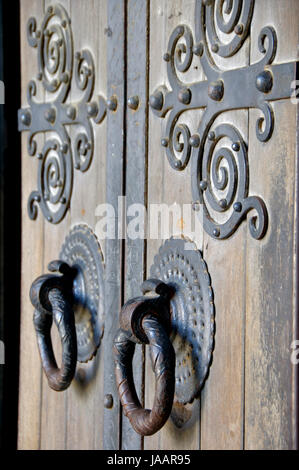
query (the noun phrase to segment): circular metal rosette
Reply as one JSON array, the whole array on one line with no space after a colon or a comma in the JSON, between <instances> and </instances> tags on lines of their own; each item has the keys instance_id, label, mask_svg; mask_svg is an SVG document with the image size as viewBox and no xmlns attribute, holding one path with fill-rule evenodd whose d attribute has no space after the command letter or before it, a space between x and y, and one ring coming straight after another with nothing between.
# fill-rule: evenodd
<instances>
[{"instance_id":1,"label":"circular metal rosette","mask_svg":"<svg viewBox=\"0 0 299 470\"><path fill-rule=\"evenodd\" d=\"M73 290L75 322L77 336L78 356L78 362L88 362L95 354L100 344L104 329L104 265L102 252L97 238L93 231L86 225L75 225L66 238L61 250L60 258L78 271L73 284Z\"/></svg>"},{"instance_id":2,"label":"circular metal rosette","mask_svg":"<svg viewBox=\"0 0 299 470\"><path fill-rule=\"evenodd\" d=\"M182 238L172 238L165 242L154 259L154 263L151 268L151 277L160 279L167 284L173 287L175 293L171 300L172 341L176 355L176 368L175 401L184 404L190 403L198 396L207 376L211 362L214 343L214 332L215 334L213 292L207 266L200 252L194 243Z\"/></svg>"}]
</instances>

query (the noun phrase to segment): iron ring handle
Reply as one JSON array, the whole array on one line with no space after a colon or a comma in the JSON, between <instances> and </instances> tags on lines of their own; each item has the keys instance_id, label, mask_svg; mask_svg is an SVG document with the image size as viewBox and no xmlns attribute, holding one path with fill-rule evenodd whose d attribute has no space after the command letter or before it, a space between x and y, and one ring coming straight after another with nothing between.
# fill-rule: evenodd
<instances>
[{"instance_id":1,"label":"iron ring handle","mask_svg":"<svg viewBox=\"0 0 299 470\"><path fill-rule=\"evenodd\" d=\"M122 327L118 332L114 341L115 372L118 390L124 413L130 421L132 426L136 432L144 436L152 435L164 426L171 412L173 403L175 387L175 352L169 337L169 329L167 320L171 321L168 302L171 295L170 288L160 281L150 280L143 283L143 292L149 291L151 286L155 291L160 293L160 297L154 299L142 298L132 299L122 308L120 322ZM150 345L150 351L155 378L155 395L152 410L142 408L135 389L132 364L136 341ZM128 317L131 328L126 327Z\"/></svg>"},{"instance_id":2,"label":"iron ring handle","mask_svg":"<svg viewBox=\"0 0 299 470\"><path fill-rule=\"evenodd\" d=\"M60 261L55 261L49 264L49 271L58 271L63 274L62 276L56 275L47 275L41 276L34 281L30 290L30 298L32 303L35 308L33 320L36 333L39 351L43 368L48 380L49 386L56 391L62 391L68 388L75 374L77 358L77 342L74 313L72 309L71 290L71 286L73 275L73 271L67 264ZM60 369L57 365L51 339L51 331L53 320L57 327L61 341L62 349L62 363Z\"/></svg>"}]
</instances>

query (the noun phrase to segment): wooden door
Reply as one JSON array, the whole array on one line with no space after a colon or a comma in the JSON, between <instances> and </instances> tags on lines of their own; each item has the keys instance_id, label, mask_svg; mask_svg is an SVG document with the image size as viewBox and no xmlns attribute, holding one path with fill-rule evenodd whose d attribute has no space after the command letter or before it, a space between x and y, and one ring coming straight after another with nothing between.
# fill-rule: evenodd
<instances>
[{"instance_id":1,"label":"wooden door","mask_svg":"<svg viewBox=\"0 0 299 470\"><path fill-rule=\"evenodd\" d=\"M28 156L28 132L22 132L22 302L20 360L19 429L19 449L292 449L298 447L298 371L292 357L292 344L298 337L296 229L297 199L297 101L291 87L296 77L299 7L297 0L273 0L232 2L192 0L59 0L71 22L62 28L72 31L74 60L76 52L88 50L93 58L95 81L92 100L100 94L107 104L101 122L90 122L94 144L92 161L86 172L73 167L73 185L68 210L56 224L40 208L34 221L28 215L28 198L37 185L39 159ZM215 328L213 358L205 383L197 398L179 410L187 418L179 427L175 409L164 427L153 436L144 438L135 432L120 406L114 374L113 340L118 328L120 307L126 301L141 294L140 285L150 274L150 268L165 239L151 232L151 207L163 204L170 209L173 223L167 237L184 237L193 241L205 260L214 294ZM99 237L105 265L104 313L104 334L96 356L86 364L77 364L76 376L68 390L58 393L49 388L41 366L32 320L33 309L28 294L33 279L47 271L47 264L58 257L63 243L70 230L78 224L85 224ZM37 83L34 100L44 103L51 101L52 95L38 75L37 47L29 47L41 37L36 33L55 4L47 0L21 0L22 109L28 108L27 87L32 79ZM136 389L142 404L151 409L155 384L147 346L137 345L133 364ZM146 209L145 236L130 237L123 234L141 206ZM100 205L109 203L116 233L104 240L100 237L99 223L103 216ZM74 75L65 103L70 105L81 97ZM56 133L47 131L36 134L37 153ZM175 210L184 206L191 208L196 217L191 231L183 213ZM214 148L220 160L203 167L207 149ZM216 210L208 206L205 182L210 192L216 189ZM75 142L78 129L70 124L66 127L71 142ZM54 350L59 352L60 342L57 333L53 327ZM162 90L162 102L156 106L151 96ZM173 93L167 102L165 89ZM180 67L176 78L173 63ZM209 181L214 167L214 183ZM264 123L255 124L264 115ZM233 185L232 196L226 194Z\"/></svg>"}]
</instances>

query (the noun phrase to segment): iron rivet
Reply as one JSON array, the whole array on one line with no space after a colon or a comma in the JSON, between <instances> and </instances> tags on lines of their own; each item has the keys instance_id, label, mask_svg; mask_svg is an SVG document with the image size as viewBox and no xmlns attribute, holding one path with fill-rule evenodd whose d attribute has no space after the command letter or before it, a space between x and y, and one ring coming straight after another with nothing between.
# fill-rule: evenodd
<instances>
[{"instance_id":1,"label":"iron rivet","mask_svg":"<svg viewBox=\"0 0 299 470\"><path fill-rule=\"evenodd\" d=\"M219 202L220 207L223 209L225 209L227 206L227 200L225 199L221 199Z\"/></svg>"},{"instance_id":2,"label":"iron rivet","mask_svg":"<svg viewBox=\"0 0 299 470\"><path fill-rule=\"evenodd\" d=\"M53 220L51 216L48 216L47 219L49 222L52 222Z\"/></svg>"},{"instance_id":3,"label":"iron rivet","mask_svg":"<svg viewBox=\"0 0 299 470\"><path fill-rule=\"evenodd\" d=\"M105 408L110 409L113 407L113 396L110 394L106 394L104 398L104 406Z\"/></svg>"},{"instance_id":4,"label":"iron rivet","mask_svg":"<svg viewBox=\"0 0 299 470\"><path fill-rule=\"evenodd\" d=\"M67 21L65 20L63 20L61 24L63 28L66 28L67 24Z\"/></svg>"},{"instance_id":5,"label":"iron rivet","mask_svg":"<svg viewBox=\"0 0 299 470\"><path fill-rule=\"evenodd\" d=\"M208 96L215 101L219 101L223 98L224 92L224 86L222 81L220 80L216 81L209 84L208 91Z\"/></svg>"},{"instance_id":6,"label":"iron rivet","mask_svg":"<svg viewBox=\"0 0 299 470\"><path fill-rule=\"evenodd\" d=\"M44 116L47 121L53 124L55 121L56 117L56 113L55 109L51 107L52 108L47 109L45 112Z\"/></svg>"},{"instance_id":7,"label":"iron rivet","mask_svg":"<svg viewBox=\"0 0 299 470\"><path fill-rule=\"evenodd\" d=\"M241 202L237 202L235 203L234 203L233 207L234 211L239 212L243 211L242 210L242 206Z\"/></svg>"},{"instance_id":8,"label":"iron rivet","mask_svg":"<svg viewBox=\"0 0 299 470\"><path fill-rule=\"evenodd\" d=\"M87 142L85 145L85 150L87 151L91 149L91 145L90 142Z\"/></svg>"},{"instance_id":9,"label":"iron rivet","mask_svg":"<svg viewBox=\"0 0 299 470\"><path fill-rule=\"evenodd\" d=\"M215 134L212 130L210 133L209 131L208 138L210 141L214 141L215 139Z\"/></svg>"},{"instance_id":10,"label":"iron rivet","mask_svg":"<svg viewBox=\"0 0 299 470\"><path fill-rule=\"evenodd\" d=\"M139 105L139 97L136 95L135 95L131 97L127 100L128 107L133 110L137 110L137 109Z\"/></svg>"},{"instance_id":11,"label":"iron rivet","mask_svg":"<svg viewBox=\"0 0 299 470\"><path fill-rule=\"evenodd\" d=\"M244 29L242 24L237 24L234 29L234 32L238 35L242 35Z\"/></svg>"},{"instance_id":12,"label":"iron rivet","mask_svg":"<svg viewBox=\"0 0 299 470\"><path fill-rule=\"evenodd\" d=\"M42 80L43 75L40 71L37 75L37 80L40 81Z\"/></svg>"},{"instance_id":13,"label":"iron rivet","mask_svg":"<svg viewBox=\"0 0 299 470\"><path fill-rule=\"evenodd\" d=\"M273 86L273 79L272 75L270 71L262 71L256 78L256 86L258 90L264 93L269 93Z\"/></svg>"},{"instance_id":14,"label":"iron rivet","mask_svg":"<svg viewBox=\"0 0 299 470\"><path fill-rule=\"evenodd\" d=\"M149 100L150 106L154 109L158 111L162 110L163 106L164 99L163 94L161 91L159 91L150 96Z\"/></svg>"},{"instance_id":15,"label":"iron rivet","mask_svg":"<svg viewBox=\"0 0 299 470\"><path fill-rule=\"evenodd\" d=\"M65 143L64 144L60 146L60 151L63 153L67 153L68 149L68 145L69 144Z\"/></svg>"},{"instance_id":16,"label":"iron rivet","mask_svg":"<svg viewBox=\"0 0 299 470\"><path fill-rule=\"evenodd\" d=\"M168 139L167 138L163 138L162 140L161 138L161 144L163 147L167 147L168 145Z\"/></svg>"},{"instance_id":17,"label":"iron rivet","mask_svg":"<svg viewBox=\"0 0 299 470\"><path fill-rule=\"evenodd\" d=\"M232 145L232 150L238 152L240 150L240 146L239 142L234 142Z\"/></svg>"},{"instance_id":18,"label":"iron rivet","mask_svg":"<svg viewBox=\"0 0 299 470\"><path fill-rule=\"evenodd\" d=\"M98 106L96 102L91 102L93 103L89 103L87 107L87 112L90 117L95 117L97 115L98 111Z\"/></svg>"},{"instance_id":19,"label":"iron rivet","mask_svg":"<svg viewBox=\"0 0 299 470\"><path fill-rule=\"evenodd\" d=\"M174 165L176 169L180 169L182 166L182 162L180 160L176 160L175 164Z\"/></svg>"},{"instance_id":20,"label":"iron rivet","mask_svg":"<svg viewBox=\"0 0 299 470\"><path fill-rule=\"evenodd\" d=\"M189 140L189 143L191 146L196 148L199 147L200 143L200 138L198 134L195 134L191 136Z\"/></svg>"},{"instance_id":21,"label":"iron rivet","mask_svg":"<svg viewBox=\"0 0 299 470\"><path fill-rule=\"evenodd\" d=\"M200 202L198 201L196 201L192 203L192 210L197 212L200 211Z\"/></svg>"},{"instance_id":22,"label":"iron rivet","mask_svg":"<svg viewBox=\"0 0 299 470\"><path fill-rule=\"evenodd\" d=\"M74 165L75 169L79 169L80 168L80 164L77 162L76 161Z\"/></svg>"},{"instance_id":23,"label":"iron rivet","mask_svg":"<svg viewBox=\"0 0 299 470\"><path fill-rule=\"evenodd\" d=\"M76 108L73 106L69 106L67 109L66 113L68 118L72 120L74 120L76 116Z\"/></svg>"},{"instance_id":24,"label":"iron rivet","mask_svg":"<svg viewBox=\"0 0 299 470\"><path fill-rule=\"evenodd\" d=\"M43 157L43 154L42 153L38 153L37 156L37 157L40 161Z\"/></svg>"},{"instance_id":25,"label":"iron rivet","mask_svg":"<svg viewBox=\"0 0 299 470\"><path fill-rule=\"evenodd\" d=\"M81 53L80 52L76 52L75 54L75 58L78 62L81 58Z\"/></svg>"},{"instance_id":26,"label":"iron rivet","mask_svg":"<svg viewBox=\"0 0 299 470\"><path fill-rule=\"evenodd\" d=\"M67 83L69 79L68 72L67 74L66 72L62 74L61 80L65 83Z\"/></svg>"},{"instance_id":27,"label":"iron rivet","mask_svg":"<svg viewBox=\"0 0 299 470\"><path fill-rule=\"evenodd\" d=\"M111 98L107 100L107 106L110 111L115 111L117 108L117 101L116 97L112 96Z\"/></svg>"},{"instance_id":28,"label":"iron rivet","mask_svg":"<svg viewBox=\"0 0 299 470\"><path fill-rule=\"evenodd\" d=\"M188 88L183 88L179 91L178 96L178 98L181 103L185 104L189 104L191 100L191 90Z\"/></svg>"},{"instance_id":29,"label":"iron rivet","mask_svg":"<svg viewBox=\"0 0 299 470\"><path fill-rule=\"evenodd\" d=\"M220 235L220 230L217 228L216 227L213 231L213 235L218 238Z\"/></svg>"},{"instance_id":30,"label":"iron rivet","mask_svg":"<svg viewBox=\"0 0 299 470\"><path fill-rule=\"evenodd\" d=\"M66 198L65 197L61 197L60 200L60 202L61 204L65 204L66 202Z\"/></svg>"},{"instance_id":31,"label":"iron rivet","mask_svg":"<svg viewBox=\"0 0 299 470\"><path fill-rule=\"evenodd\" d=\"M212 50L212 52L217 53L219 50L219 45L216 43L214 43L211 48Z\"/></svg>"},{"instance_id":32,"label":"iron rivet","mask_svg":"<svg viewBox=\"0 0 299 470\"><path fill-rule=\"evenodd\" d=\"M31 123L31 113L30 115L29 111L24 111L21 115L21 121L25 126L29 126Z\"/></svg>"},{"instance_id":33,"label":"iron rivet","mask_svg":"<svg viewBox=\"0 0 299 470\"><path fill-rule=\"evenodd\" d=\"M201 43L196 44L193 48L193 52L195 55L202 56L204 51L204 47L203 43L199 42Z\"/></svg>"},{"instance_id":34,"label":"iron rivet","mask_svg":"<svg viewBox=\"0 0 299 470\"><path fill-rule=\"evenodd\" d=\"M200 181L199 185L201 190L204 191L207 189L207 181L203 180L201 181Z\"/></svg>"},{"instance_id":35,"label":"iron rivet","mask_svg":"<svg viewBox=\"0 0 299 470\"><path fill-rule=\"evenodd\" d=\"M49 6L47 10L48 14L52 14L53 11L53 7L51 6Z\"/></svg>"},{"instance_id":36,"label":"iron rivet","mask_svg":"<svg viewBox=\"0 0 299 470\"><path fill-rule=\"evenodd\" d=\"M178 36L179 35L183 35L184 33L184 27L183 26L179 26L177 29Z\"/></svg>"},{"instance_id":37,"label":"iron rivet","mask_svg":"<svg viewBox=\"0 0 299 470\"><path fill-rule=\"evenodd\" d=\"M37 31L36 32L36 37L38 40L41 36L41 31L39 30Z\"/></svg>"},{"instance_id":38,"label":"iron rivet","mask_svg":"<svg viewBox=\"0 0 299 470\"><path fill-rule=\"evenodd\" d=\"M40 202L41 200L41 199L40 195L36 195L35 197L34 195L34 199L36 202Z\"/></svg>"},{"instance_id":39,"label":"iron rivet","mask_svg":"<svg viewBox=\"0 0 299 470\"><path fill-rule=\"evenodd\" d=\"M170 60L170 55L168 52L163 55L163 60L167 62L171 61Z\"/></svg>"}]
</instances>

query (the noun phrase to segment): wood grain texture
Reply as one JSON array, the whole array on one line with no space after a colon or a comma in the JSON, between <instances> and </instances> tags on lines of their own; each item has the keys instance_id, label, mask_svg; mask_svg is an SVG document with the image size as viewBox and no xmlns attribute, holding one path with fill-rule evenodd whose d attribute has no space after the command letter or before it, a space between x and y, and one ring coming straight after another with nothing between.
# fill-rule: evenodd
<instances>
[{"instance_id":1,"label":"wood grain texture","mask_svg":"<svg viewBox=\"0 0 299 470\"><path fill-rule=\"evenodd\" d=\"M269 212L269 230L264 240L257 245L249 236L247 242L246 311L246 366L245 389L245 448L250 449L292 449L296 446L295 403L295 396L294 367L290 362L291 343L294 339L295 318L298 314L295 309L294 294L294 238L295 222L294 218L296 187L296 107L289 100L273 103L275 118L275 128L271 140L263 145L255 138L255 122L259 114L254 110L250 112L250 141L249 156L251 172L252 190L262 195L266 202ZM251 61L256 61L259 56L256 44L259 32L265 24L270 24L277 30L278 42L277 54L274 62L278 63L297 59L299 6L298 2L291 0L284 2L265 0L262 5L257 1L252 28Z\"/></svg>"},{"instance_id":2,"label":"wood grain texture","mask_svg":"<svg viewBox=\"0 0 299 470\"><path fill-rule=\"evenodd\" d=\"M21 283L21 320L20 355L19 402L18 435L18 448L37 450L40 446L40 434L41 418L40 414L41 404L41 366L33 324L33 309L29 297L29 291L31 283L43 270L44 238L44 219L40 211L36 222L29 219L27 209L27 201L31 191L36 188L37 180L37 161L28 155L27 146L28 136L25 132L22 136L22 248ZM36 51L30 47L27 41L26 25L29 18L28 14L41 18L43 14L43 3L38 0L25 0L20 3L21 71L21 106L27 106L27 99L26 92L28 83L32 78L36 69ZM37 99L43 99L44 93L38 89ZM43 136L36 139L39 145L43 145Z\"/></svg>"}]
</instances>

